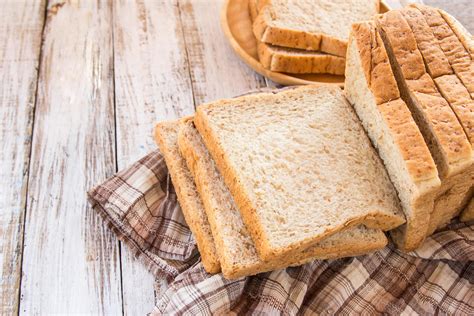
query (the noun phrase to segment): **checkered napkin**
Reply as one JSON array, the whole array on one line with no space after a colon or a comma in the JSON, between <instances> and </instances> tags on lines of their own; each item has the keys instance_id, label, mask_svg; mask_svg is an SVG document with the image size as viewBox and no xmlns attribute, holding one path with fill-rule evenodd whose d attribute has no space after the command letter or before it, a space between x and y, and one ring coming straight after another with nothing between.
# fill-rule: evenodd
<instances>
[{"instance_id":1,"label":"checkered napkin","mask_svg":"<svg viewBox=\"0 0 474 316\"><path fill-rule=\"evenodd\" d=\"M222 314L226 313L278 314L291 315L298 314L377 314L384 313L398 315L402 313L440 314L474 314L474 226L453 222L449 228L430 237L418 251L403 255L391 245L382 250L370 255L334 260L317 260L299 267L294 267L234 280L226 280L221 274L213 275L207 274L203 268L193 237L183 217L163 158L159 151L154 151L125 170L118 173L88 193L91 204L121 240L127 244L156 277L158 283L167 285L158 298L153 314Z\"/></svg>"}]
</instances>

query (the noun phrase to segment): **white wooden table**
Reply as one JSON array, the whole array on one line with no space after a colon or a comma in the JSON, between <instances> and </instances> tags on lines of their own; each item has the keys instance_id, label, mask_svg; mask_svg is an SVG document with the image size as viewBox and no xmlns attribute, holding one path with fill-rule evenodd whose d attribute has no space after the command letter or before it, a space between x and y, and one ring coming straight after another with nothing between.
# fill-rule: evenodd
<instances>
[{"instance_id":1,"label":"white wooden table","mask_svg":"<svg viewBox=\"0 0 474 316\"><path fill-rule=\"evenodd\" d=\"M154 279L104 225L86 202L86 191L155 148L151 133L155 122L191 114L197 104L219 98L237 95L249 90L273 85L239 61L226 42L219 25L220 0L72 0L67 2L56 0L3 0L0 4L0 71L2 78L0 93L0 314L41 314L64 313L109 314L144 314L152 310L155 298Z\"/></svg>"}]
</instances>

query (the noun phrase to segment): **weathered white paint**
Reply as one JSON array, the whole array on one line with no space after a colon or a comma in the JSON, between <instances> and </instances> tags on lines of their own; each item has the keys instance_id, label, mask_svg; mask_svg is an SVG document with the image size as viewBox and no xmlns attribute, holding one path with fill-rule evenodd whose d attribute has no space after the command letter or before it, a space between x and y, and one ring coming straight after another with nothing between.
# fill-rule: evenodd
<instances>
[{"instance_id":1,"label":"weathered white paint","mask_svg":"<svg viewBox=\"0 0 474 316\"><path fill-rule=\"evenodd\" d=\"M177 5L173 1L167 0L158 1L154 0L133 1L123 0L115 3L114 17L115 87L117 130L117 150L118 168L122 169L156 148L152 132L153 126L157 121L176 118L194 113L192 94L184 44ZM137 315L149 312L154 308L154 279L131 254L126 247L122 245L122 270L124 310L125 314Z\"/></svg>"},{"instance_id":2,"label":"weathered white paint","mask_svg":"<svg viewBox=\"0 0 474 316\"><path fill-rule=\"evenodd\" d=\"M193 86L194 97L196 105L222 98L235 96L253 89L263 88L266 84L264 79L241 61L233 51L226 39L220 25L220 15L224 0L204 1L180 0L179 5L190 67Z\"/></svg>"},{"instance_id":3,"label":"weathered white paint","mask_svg":"<svg viewBox=\"0 0 474 316\"><path fill-rule=\"evenodd\" d=\"M85 191L114 173L113 51L112 46L112 10L110 1L94 1L84 0L65 3L50 1L44 34L35 119L26 216L21 290L20 313L24 314L83 313L116 315L122 313L118 241L97 215L88 205Z\"/></svg>"},{"instance_id":4,"label":"weathered white paint","mask_svg":"<svg viewBox=\"0 0 474 316\"><path fill-rule=\"evenodd\" d=\"M41 38L44 17L45 1L26 0L22 1L11 0L2 3L0 11L0 72L1 76L0 99L0 315L16 314L18 307L24 219L28 168L31 144L31 132L36 91L37 73L37 68L39 61Z\"/></svg>"}]
</instances>

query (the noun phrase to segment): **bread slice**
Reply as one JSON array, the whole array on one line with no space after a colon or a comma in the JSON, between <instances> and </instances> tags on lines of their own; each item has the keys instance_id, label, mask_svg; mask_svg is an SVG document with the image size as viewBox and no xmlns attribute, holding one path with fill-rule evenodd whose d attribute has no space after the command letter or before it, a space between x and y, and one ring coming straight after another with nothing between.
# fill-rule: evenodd
<instances>
[{"instance_id":1,"label":"bread slice","mask_svg":"<svg viewBox=\"0 0 474 316\"><path fill-rule=\"evenodd\" d=\"M240 211L245 224L251 235L261 259L270 260L276 257L294 254L348 227L363 224L371 228L389 230L405 223L396 193L381 162L376 154L356 116L339 88L323 86L306 86L274 94L266 93L219 101L199 106L194 122L226 183Z\"/></svg>"},{"instance_id":2,"label":"bread slice","mask_svg":"<svg viewBox=\"0 0 474 316\"><path fill-rule=\"evenodd\" d=\"M408 105L429 147L438 168L439 173L442 180L465 170L472 164L472 149L460 123L447 102L440 94L434 82L426 71L421 53L418 49L416 40L408 24L399 11L390 11L382 15L378 15L376 20L389 57L391 66L398 84L402 98Z\"/></svg>"},{"instance_id":3,"label":"bread slice","mask_svg":"<svg viewBox=\"0 0 474 316\"><path fill-rule=\"evenodd\" d=\"M325 73L339 75L343 75L345 67L345 58L328 54L298 49L294 49L275 46L259 42L258 45L258 54L261 64L267 69L278 72L295 73Z\"/></svg>"},{"instance_id":4,"label":"bread slice","mask_svg":"<svg viewBox=\"0 0 474 316\"><path fill-rule=\"evenodd\" d=\"M269 0L249 0L249 11L251 20L254 22L258 15L258 13L264 6L265 5L271 1Z\"/></svg>"},{"instance_id":5,"label":"bread slice","mask_svg":"<svg viewBox=\"0 0 474 316\"><path fill-rule=\"evenodd\" d=\"M428 6L417 4L411 4L410 6L419 10L424 16L428 24L431 28L435 36L438 40L441 48L445 54L453 69L456 74L472 96L474 96L474 65L472 61L471 54L468 50L466 50L463 44L437 9Z\"/></svg>"},{"instance_id":6,"label":"bread slice","mask_svg":"<svg viewBox=\"0 0 474 316\"><path fill-rule=\"evenodd\" d=\"M156 125L155 130L155 138L160 150L163 155L177 195L178 201L181 207L186 221L196 240L197 246L200 253L202 262L205 269L208 273L216 273L220 272L220 265L210 227L204 208L194 183L193 178L186 165L186 163L179 153L178 144L178 139L179 121L174 121L170 122L162 122Z\"/></svg>"},{"instance_id":7,"label":"bread slice","mask_svg":"<svg viewBox=\"0 0 474 316\"><path fill-rule=\"evenodd\" d=\"M265 43L278 46L303 49L323 52L343 57L345 56L351 24L360 21L371 20L373 15L379 12L379 0L362 1L364 0L301 1L272 0L259 11L254 23L253 30L257 39Z\"/></svg>"},{"instance_id":8,"label":"bread slice","mask_svg":"<svg viewBox=\"0 0 474 316\"><path fill-rule=\"evenodd\" d=\"M471 221L473 221L474 219L474 199L471 198L471 199L467 207L465 208L460 217L460 220L464 222Z\"/></svg>"},{"instance_id":9,"label":"bread slice","mask_svg":"<svg viewBox=\"0 0 474 316\"><path fill-rule=\"evenodd\" d=\"M449 61L440 45L440 41L436 37L421 11L415 7L409 7L400 11L410 27L416 40L417 45L424 60L426 68L433 79L440 93L448 102L461 124L468 139L471 143L474 138L474 102L465 86L462 84L457 75L453 73L453 70ZM474 173L474 165L463 172L445 179L435 202L434 211L434 215L431 219L429 234L449 223L450 219L460 212L468 201L467 197L471 186ZM437 28L450 26L439 15L436 23L440 23Z\"/></svg>"},{"instance_id":10,"label":"bread slice","mask_svg":"<svg viewBox=\"0 0 474 316\"><path fill-rule=\"evenodd\" d=\"M347 53L347 62L345 80L345 93L356 112L385 165L391 180L397 190L408 223L391 232L394 241L401 250L408 251L414 250L423 242L428 230L429 224L428 220L433 209L435 195L440 186L440 181L435 164L427 146L405 102L401 100L397 84L389 63L388 57L382 41L373 22L363 22L353 24Z\"/></svg>"},{"instance_id":11,"label":"bread slice","mask_svg":"<svg viewBox=\"0 0 474 316\"><path fill-rule=\"evenodd\" d=\"M231 279L286 267L292 265L298 265L314 259L332 259L363 254L383 248L387 244L387 239L381 230L369 229L361 225L336 234L307 249L293 256L278 260L263 261L258 256L253 242L232 197L193 123L190 118L182 121L178 139L179 147L194 178L205 208L212 230L223 274L226 278Z\"/></svg>"}]
</instances>

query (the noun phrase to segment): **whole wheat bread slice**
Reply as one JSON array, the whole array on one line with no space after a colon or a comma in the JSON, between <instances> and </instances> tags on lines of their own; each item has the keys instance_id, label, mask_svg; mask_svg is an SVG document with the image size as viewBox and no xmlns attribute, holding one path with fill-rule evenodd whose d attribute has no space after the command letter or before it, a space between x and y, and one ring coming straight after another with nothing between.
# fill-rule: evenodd
<instances>
[{"instance_id":1,"label":"whole wheat bread slice","mask_svg":"<svg viewBox=\"0 0 474 316\"><path fill-rule=\"evenodd\" d=\"M400 99L400 95L396 81L390 66L386 50L373 22L363 22L353 24L348 47L345 86L345 93L349 101L353 106L369 136L384 162L392 182L397 190L407 220L406 224L391 232L392 237L399 248L408 251L414 250L423 242L428 230L430 215L433 209L435 195L440 186L440 181L435 164L427 146L405 102Z\"/></svg>"},{"instance_id":2,"label":"whole wheat bread slice","mask_svg":"<svg viewBox=\"0 0 474 316\"><path fill-rule=\"evenodd\" d=\"M202 263L206 271L210 273L216 273L220 272L220 266L210 226L201 200L198 193L191 174L179 152L178 141L179 121L173 121L169 122L162 122L156 125L155 130L155 139L163 155L176 192L178 201L182 209L186 221L196 240L197 246L201 256Z\"/></svg>"},{"instance_id":3,"label":"whole wheat bread slice","mask_svg":"<svg viewBox=\"0 0 474 316\"><path fill-rule=\"evenodd\" d=\"M260 258L267 260L284 255L292 255L348 227L363 224L368 227L389 230L403 224L404 220L396 193L383 166L355 114L339 88L306 86L274 94L266 93L219 101L199 106L194 122L226 183L230 190L254 242Z\"/></svg>"},{"instance_id":4,"label":"whole wheat bread slice","mask_svg":"<svg viewBox=\"0 0 474 316\"><path fill-rule=\"evenodd\" d=\"M369 229L361 225L336 234L305 250L295 255L281 259L266 261L261 260L258 256L253 242L231 195L225 183L194 125L191 119L182 120L178 141L180 150L187 163L189 169L193 175L198 190L202 199L212 231L223 274L226 278L231 279L286 267L292 265L298 265L314 259L332 259L363 254L383 248L387 244L387 239L381 230Z\"/></svg>"},{"instance_id":5,"label":"whole wheat bread slice","mask_svg":"<svg viewBox=\"0 0 474 316\"><path fill-rule=\"evenodd\" d=\"M257 51L259 60L264 67L272 71L291 73L325 73L339 75L344 75L345 59L346 58L320 52L271 45L257 40ZM249 0L249 9L252 22L256 19L258 12L271 0Z\"/></svg>"},{"instance_id":6,"label":"whole wheat bread slice","mask_svg":"<svg viewBox=\"0 0 474 316\"><path fill-rule=\"evenodd\" d=\"M433 79L439 91L444 98L449 103L471 144L474 139L474 103L468 91L451 67L453 59L446 56L440 41L435 35L436 30L450 28L449 24L438 14L433 15L437 17L434 23L436 27L430 27L425 15L421 12L420 8L427 12L435 10L424 6L411 6L400 11L410 27L412 31L425 64L426 68ZM463 172L447 178L443 182L436 200L428 234L433 233L435 229L443 227L467 205L470 189L472 185L474 176L474 164ZM456 51L464 48L459 41ZM465 58L467 54L461 54L460 58ZM455 32L450 32L452 37ZM449 51L453 50L452 46Z\"/></svg>"},{"instance_id":7,"label":"whole wheat bread slice","mask_svg":"<svg viewBox=\"0 0 474 316\"><path fill-rule=\"evenodd\" d=\"M379 0L368 1L358 0L351 0L347 1L337 0L304 1L298 0L270 0L258 13L253 26L254 34L259 41L278 46L303 49L324 52L343 57L345 56L351 24L360 21L371 20L373 15L379 12Z\"/></svg>"},{"instance_id":8,"label":"whole wheat bread slice","mask_svg":"<svg viewBox=\"0 0 474 316\"><path fill-rule=\"evenodd\" d=\"M259 42L258 44L258 54L261 64L267 69L278 72L295 73L323 73L339 75L343 75L345 67L345 58L328 54L309 51L275 46Z\"/></svg>"}]
</instances>

